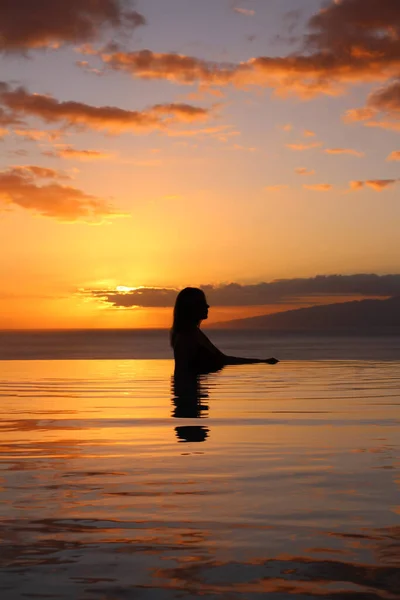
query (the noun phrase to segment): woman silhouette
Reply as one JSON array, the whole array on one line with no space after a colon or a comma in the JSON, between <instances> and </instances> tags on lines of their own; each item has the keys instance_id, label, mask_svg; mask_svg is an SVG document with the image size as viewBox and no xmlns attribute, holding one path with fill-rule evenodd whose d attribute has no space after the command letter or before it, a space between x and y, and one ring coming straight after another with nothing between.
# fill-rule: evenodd
<instances>
[{"instance_id":1,"label":"woman silhouette","mask_svg":"<svg viewBox=\"0 0 400 600\"><path fill-rule=\"evenodd\" d=\"M237 365L261 363L274 364L280 361L274 358L265 359L245 358L227 356L214 346L200 328L201 321L207 319L209 306L204 293L201 289L188 287L182 290L178 295L175 303L173 324L171 332L171 345L174 351L175 365L175 374L198 374L216 371L227 365Z\"/></svg>"}]
</instances>

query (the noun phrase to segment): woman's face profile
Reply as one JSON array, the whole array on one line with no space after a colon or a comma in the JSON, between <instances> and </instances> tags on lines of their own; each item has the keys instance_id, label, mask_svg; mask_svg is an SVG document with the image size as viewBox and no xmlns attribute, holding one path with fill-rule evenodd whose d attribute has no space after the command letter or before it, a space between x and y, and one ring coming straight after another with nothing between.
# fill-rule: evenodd
<instances>
[{"instance_id":1,"label":"woman's face profile","mask_svg":"<svg viewBox=\"0 0 400 600\"><path fill-rule=\"evenodd\" d=\"M208 312L209 306L208 304L205 296L201 297L203 298L199 298L198 311L199 316L199 320L206 320L208 317Z\"/></svg>"}]
</instances>

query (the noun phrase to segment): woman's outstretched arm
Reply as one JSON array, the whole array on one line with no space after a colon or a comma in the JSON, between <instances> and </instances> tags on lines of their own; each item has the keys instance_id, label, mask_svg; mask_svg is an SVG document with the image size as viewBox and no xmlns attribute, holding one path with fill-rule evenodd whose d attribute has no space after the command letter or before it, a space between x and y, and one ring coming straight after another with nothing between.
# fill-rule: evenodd
<instances>
[{"instance_id":1,"label":"woman's outstretched arm","mask_svg":"<svg viewBox=\"0 0 400 600\"><path fill-rule=\"evenodd\" d=\"M199 330L198 334L201 345L205 347L210 351L220 358L225 366L230 365L258 364L262 363L267 364L275 365L280 361L275 358L262 359L228 356L223 353L217 348L213 344L203 332Z\"/></svg>"},{"instance_id":2,"label":"woman's outstretched arm","mask_svg":"<svg viewBox=\"0 0 400 600\"><path fill-rule=\"evenodd\" d=\"M272 357L267 359L246 358L223 355L225 365L232 365L255 364L261 364L259 363L269 364L273 365L278 363L280 361L277 359Z\"/></svg>"}]
</instances>

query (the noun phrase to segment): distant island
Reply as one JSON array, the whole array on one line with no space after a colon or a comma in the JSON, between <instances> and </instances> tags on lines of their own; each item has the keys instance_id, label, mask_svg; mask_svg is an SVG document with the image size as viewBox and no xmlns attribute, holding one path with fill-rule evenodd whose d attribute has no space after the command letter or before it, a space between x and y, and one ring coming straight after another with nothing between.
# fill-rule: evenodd
<instances>
[{"instance_id":1,"label":"distant island","mask_svg":"<svg viewBox=\"0 0 400 600\"><path fill-rule=\"evenodd\" d=\"M400 334L400 295L384 300L364 300L316 306L248 318L213 324L211 328L226 329L263 329L276 332L331 333L383 334Z\"/></svg>"}]
</instances>

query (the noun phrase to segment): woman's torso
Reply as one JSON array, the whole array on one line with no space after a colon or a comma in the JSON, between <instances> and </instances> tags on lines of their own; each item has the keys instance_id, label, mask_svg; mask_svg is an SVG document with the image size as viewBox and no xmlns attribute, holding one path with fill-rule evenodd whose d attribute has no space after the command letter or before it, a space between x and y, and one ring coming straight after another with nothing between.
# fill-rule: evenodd
<instances>
[{"instance_id":1,"label":"woman's torso","mask_svg":"<svg viewBox=\"0 0 400 600\"><path fill-rule=\"evenodd\" d=\"M186 332L177 334L173 347L174 353L176 370L181 371L185 370L197 374L206 373L219 370L223 365L222 356L217 349L215 349L204 334L198 328L197 331Z\"/></svg>"}]
</instances>

